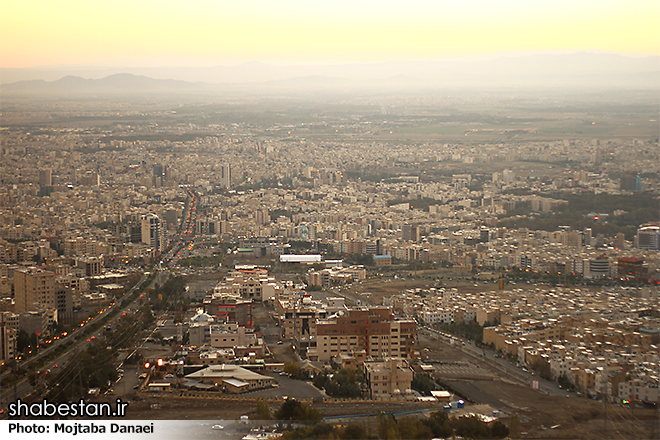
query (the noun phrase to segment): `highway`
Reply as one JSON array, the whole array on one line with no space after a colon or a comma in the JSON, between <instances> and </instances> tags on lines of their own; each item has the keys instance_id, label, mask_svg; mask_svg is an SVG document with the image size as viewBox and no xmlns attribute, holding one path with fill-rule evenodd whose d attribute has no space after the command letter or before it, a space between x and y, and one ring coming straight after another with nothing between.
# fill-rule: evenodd
<instances>
[{"instance_id":1,"label":"highway","mask_svg":"<svg viewBox=\"0 0 660 440\"><path fill-rule=\"evenodd\" d=\"M75 337L84 330L85 326L108 315L113 309L123 310L123 299L135 292L143 282L148 278L144 273L140 279L133 288L120 299L113 304L107 307L100 313L83 323L65 337L52 342L50 347L24 363L19 362L18 367L28 369L35 362L55 350L57 346ZM76 343L55 359L43 367L38 379L37 386L45 380L44 375L49 374L56 374L61 367L64 366L75 353L84 350L98 338L103 334L104 328L102 327L95 332L83 341ZM0 409L5 409L8 403L17 399L22 399L34 392L35 388L31 386L27 378L23 378L22 380L2 390L0 397ZM13 373L9 371L3 377L9 376ZM158 280L161 273L154 280Z\"/></svg>"}]
</instances>

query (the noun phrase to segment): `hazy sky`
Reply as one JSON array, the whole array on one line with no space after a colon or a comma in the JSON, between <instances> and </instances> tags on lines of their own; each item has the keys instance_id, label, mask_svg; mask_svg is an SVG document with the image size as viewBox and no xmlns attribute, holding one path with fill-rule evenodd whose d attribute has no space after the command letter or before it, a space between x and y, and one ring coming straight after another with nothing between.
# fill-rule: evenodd
<instances>
[{"instance_id":1,"label":"hazy sky","mask_svg":"<svg viewBox=\"0 0 660 440\"><path fill-rule=\"evenodd\" d=\"M49 65L100 63L111 65L126 63L178 63L219 64L256 60L271 62L372 62L390 60L430 59L451 56L521 51L588 50L660 55L660 5L659 1L569 0L409 0L405 1L339 0L326 1L302 0L18 0L1 0L0 5L0 67L29 67Z\"/></svg>"}]
</instances>

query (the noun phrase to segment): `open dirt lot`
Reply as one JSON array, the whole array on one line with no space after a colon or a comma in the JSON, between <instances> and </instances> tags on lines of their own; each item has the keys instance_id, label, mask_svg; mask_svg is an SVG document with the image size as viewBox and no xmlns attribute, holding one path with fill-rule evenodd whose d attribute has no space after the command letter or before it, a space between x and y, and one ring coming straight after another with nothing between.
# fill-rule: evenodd
<instances>
[{"instance_id":1,"label":"open dirt lot","mask_svg":"<svg viewBox=\"0 0 660 440\"><path fill-rule=\"evenodd\" d=\"M438 377L457 391L469 398L472 404L485 404L494 409L500 410L503 417L517 416L521 422L521 430L524 438L604 439L626 438L631 439L645 439L658 438L659 418L658 409L627 408L575 396L551 396L520 383L514 378L475 357L466 355L455 347L420 333L419 346L425 361L434 364ZM484 371L490 372L493 377L484 379Z\"/></svg>"},{"instance_id":2,"label":"open dirt lot","mask_svg":"<svg viewBox=\"0 0 660 440\"><path fill-rule=\"evenodd\" d=\"M507 413L518 416L521 422L523 437L532 438L599 439L612 439L617 438L640 439L658 438L658 410L635 408L625 408L584 398L556 396L548 396L531 388L500 380L474 380L476 381L451 382L452 386L494 407L504 409Z\"/></svg>"}]
</instances>

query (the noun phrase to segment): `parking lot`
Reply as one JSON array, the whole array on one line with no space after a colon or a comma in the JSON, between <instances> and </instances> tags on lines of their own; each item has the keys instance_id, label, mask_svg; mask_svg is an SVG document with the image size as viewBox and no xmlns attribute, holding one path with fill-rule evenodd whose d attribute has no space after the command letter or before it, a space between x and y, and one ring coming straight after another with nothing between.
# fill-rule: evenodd
<instances>
[{"instance_id":1,"label":"parking lot","mask_svg":"<svg viewBox=\"0 0 660 440\"><path fill-rule=\"evenodd\" d=\"M310 383L304 381L292 379L287 376L279 375L276 373L271 375L278 382L278 386L271 389L255 391L244 395L248 397L262 397L266 398L279 397L283 398L284 396L291 397L298 399L306 399L321 398L325 397L324 393L320 391Z\"/></svg>"}]
</instances>

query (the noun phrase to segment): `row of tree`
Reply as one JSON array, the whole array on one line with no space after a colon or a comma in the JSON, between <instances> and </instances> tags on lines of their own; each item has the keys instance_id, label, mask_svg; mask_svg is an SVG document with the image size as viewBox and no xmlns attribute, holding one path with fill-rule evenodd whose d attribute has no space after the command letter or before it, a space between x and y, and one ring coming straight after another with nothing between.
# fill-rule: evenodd
<instances>
[{"instance_id":1,"label":"row of tree","mask_svg":"<svg viewBox=\"0 0 660 440\"><path fill-rule=\"evenodd\" d=\"M255 420L269 420L273 418L283 421L294 421L302 423L302 426L284 428L282 440L315 439L423 439L459 437L469 439L496 439L508 437L518 438L520 432L518 419L513 418L510 423L511 429L501 421L486 423L476 416L450 418L445 411L432 412L428 418L417 418L410 416L398 418L388 413L378 413L375 424L369 421L361 422L352 422L346 425L341 424L335 425L320 421L320 415L317 410L294 399L287 399L273 414L267 404L263 401L257 402L257 410L254 416Z\"/></svg>"}]
</instances>

